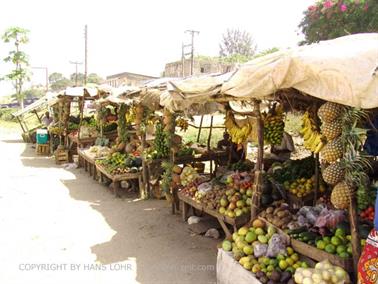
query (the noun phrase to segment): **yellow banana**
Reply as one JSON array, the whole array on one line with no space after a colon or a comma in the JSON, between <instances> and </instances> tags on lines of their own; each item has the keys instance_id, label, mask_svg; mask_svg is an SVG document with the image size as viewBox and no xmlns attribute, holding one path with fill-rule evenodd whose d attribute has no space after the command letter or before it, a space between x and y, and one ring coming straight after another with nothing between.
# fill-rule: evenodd
<instances>
[{"instance_id":1,"label":"yellow banana","mask_svg":"<svg viewBox=\"0 0 378 284\"><path fill-rule=\"evenodd\" d=\"M325 145L325 144L321 139L314 152L316 154L318 154L320 152Z\"/></svg>"}]
</instances>

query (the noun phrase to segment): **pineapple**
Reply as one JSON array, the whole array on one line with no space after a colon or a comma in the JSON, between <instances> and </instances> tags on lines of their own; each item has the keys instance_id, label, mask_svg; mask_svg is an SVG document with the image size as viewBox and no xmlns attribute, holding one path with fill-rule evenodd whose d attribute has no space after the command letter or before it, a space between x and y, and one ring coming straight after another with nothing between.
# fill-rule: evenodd
<instances>
[{"instance_id":1,"label":"pineapple","mask_svg":"<svg viewBox=\"0 0 378 284\"><path fill-rule=\"evenodd\" d=\"M328 123L324 122L321 129L322 131L322 133L327 139L329 141L334 139L341 135L342 131L342 124L341 120L338 120L338 119Z\"/></svg>"},{"instance_id":2,"label":"pineapple","mask_svg":"<svg viewBox=\"0 0 378 284\"><path fill-rule=\"evenodd\" d=\"M324 122L329 123L337 119L342 115L344 108L340 105L335 103L329 102L328 102L324 104L319 108L318 113L319 118Z\"/></svg>"},{"instance_id":3,"label":"pineapple","mask_svg":"<svg viewBox=\"0 0 378 284\"><path fill-rule=\"evenodd\" d=\"M331 196L331 202L335 208L340 209L346 209L350 206L349 205L352 195L352 187L348 185L345 181L342 181L335 185L335 186L332 191Z\"/></svg>"},{"instance_id":4,"label":"pineapple","mask_svg":"<svg viewBox=\"0 0 378 284\"><path fill-rule=\"evenodd\" d=\"M333 185L337 184L339 182L343 179L345 174L345 170L342 167L340 162L336 162L328 166L322 173L323 180L328 184Z\"/></svg>"},{"instance_id":5,"label":"pineapple","mask_svg":"<svg viewBox=\"0 0 378 284\"><path fill-rule=\"evenodd\" d=\"M336 161L340 158L342 158L344 150L343 144L340 138L336 138L338 139L333 140L326 144L324 148L320 151L322 159L326 160L327 162L332 163Z\"/></svg>"}]
</instances>

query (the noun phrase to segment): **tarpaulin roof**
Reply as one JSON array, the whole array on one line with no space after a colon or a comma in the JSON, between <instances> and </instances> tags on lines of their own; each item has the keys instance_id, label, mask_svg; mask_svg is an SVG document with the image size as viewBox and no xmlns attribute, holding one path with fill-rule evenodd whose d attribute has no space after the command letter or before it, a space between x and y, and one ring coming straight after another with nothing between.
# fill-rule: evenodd
<instances>
[{"instance_id":1,"label":"tarpaulin roof","mask_svg":"<svg viewBox=\"0 0 378 284\"><path fill-rule=\"evenodd\" d=\"M222 87L220 92L224 95L229 95L236 98L256 98L261 99L275 93L278 89L293 88L317 98L350 106L368 109L378 107L378 33L356 34L293 49L277 52L251 61L242 65Z\"/></svg>"},{"instance_id":2,"label":"tarpaulin roof","mask_svg":"<svg viewBox=\"0 0 378 284\"><path fill-rule=\"evenodd\" d=\"M63 91L59 92L59 96L81 97L95 97L102 94L111 93L112 91L111 87L107 85L100 85L98 86L94 84L89 84L83 87L68 87Z\"/></svg>"},{"instance_id":3,"label":"tarpaulin roof","mask_svg":"<svg viewBox=\"0 0 378 284\"><path fill-rule=\"evenodd\" d=\"M52 105L57 102L57 94L48 92L48 93L36 101L26 107L25 108L13 113L12 115L15 117L17 117L25 114L38 109L46 107Z\"/></svg>"},{"instance_id":4,"label":"tarpaulin roof","mask_svg":"<svg viewBox=\"0 0 378 284\"><path fill-rule=\"evenodd\" d=\"M221 100L230 101L237 100L268 99L279 90L293 88L311 96L328 101L339 103L345 105L369 109L378 107L378 33L356 34L314 44L276 52L262 57L257 58L242 65L235 72L218 75L208 75L183 79L172 82L168 82L167 87L168 92L163 92L160 99L160 104L174 111L179 110L185 110L196 104L203 104Z\"/></svg>"}]
</instances>

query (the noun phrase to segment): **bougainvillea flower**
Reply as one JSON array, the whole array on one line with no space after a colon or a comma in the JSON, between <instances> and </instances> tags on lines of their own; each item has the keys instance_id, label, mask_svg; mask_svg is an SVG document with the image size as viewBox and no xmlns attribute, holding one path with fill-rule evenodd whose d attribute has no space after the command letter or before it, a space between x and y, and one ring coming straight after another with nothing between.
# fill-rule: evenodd
<instances>
[{"instance_id":1,"label":"bougainvillea flower","mask_svg":"<svg viewBox=\"0 0 378 284\"><path fill-rule=\"evenodd\" d=\"M325 1L323 5L325 8L329 8L333 6L333 5L332 1L328 0L329 1Z\"/></svg>"},{"instance_id":2,"label":"bougainvillea flower","mask_svg":"<svg viewBox=\"0 0 378 284\"><path fill-rule=\"evenodd\" d=\"M311 11L316 11L317 7L314 5L310 5L312 6L309 6L308 10Z\"/></svg>"},{"instance_id":3,"label":"bougainvillea flower","mask_svg":"<svg viewBox=\"0 0 378 284\"><path fill-rule=\"evenodd\" d=\"M347 6L344 4L343 3L340 7L340 9L343 13L344 12L347 10Z\"/></svg>"}]
</instances>

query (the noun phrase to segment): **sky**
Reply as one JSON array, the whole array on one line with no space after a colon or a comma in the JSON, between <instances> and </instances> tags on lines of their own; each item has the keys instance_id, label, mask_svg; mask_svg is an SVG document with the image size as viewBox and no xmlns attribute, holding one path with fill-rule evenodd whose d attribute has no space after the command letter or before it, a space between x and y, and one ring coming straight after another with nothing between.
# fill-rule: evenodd
<instances>
[{"instance_id":1,"label":"sky","mask_svg":"<svg viewBox=\"0 0 378 284\"><path fill-rule=\"evenodd\" d=\"M181 56L181 44L190 42L189 35L184 32L189 29L201 31L195 38L195 54L217 56L222 35L228 28L237 28L249 32L254 39L259 51L273 47L284 48L296 46L303 37L298 29L298 25L303 17L303 11L316 0L291 0L287 1L277 0L219 0L215 1L205 0L182 1L178 0L107 0L99 1L67 0L63 1L49 0L19 0L17 1L3 1L1 6L0 29L1 35L9 26L18 26L28 29L30 41L25 48L32 67L47 67L49 73L59 72L67 76L75 71L75 66L70 61L84 62L84 26L88 24L88 73L96 73L103 77L122 72L131 72L155 76L159 76L168 62L179 60ZM33 73L30 84L45 84L45 69L32 69ZM12 93L11 84L0 80L0 96ZM6 56L11 47L0 42L0 60ZM11 67L0 61L0 77L9 72ZM79 72L84 72L84 65L79 65Z\"/></svg>"}]
</instances>

